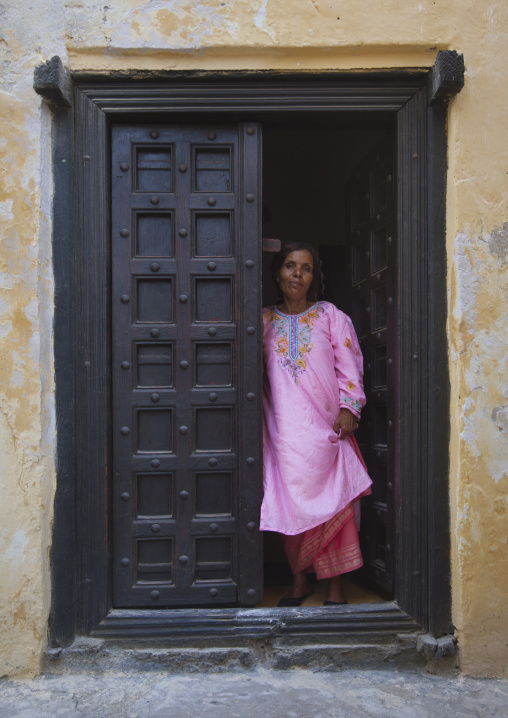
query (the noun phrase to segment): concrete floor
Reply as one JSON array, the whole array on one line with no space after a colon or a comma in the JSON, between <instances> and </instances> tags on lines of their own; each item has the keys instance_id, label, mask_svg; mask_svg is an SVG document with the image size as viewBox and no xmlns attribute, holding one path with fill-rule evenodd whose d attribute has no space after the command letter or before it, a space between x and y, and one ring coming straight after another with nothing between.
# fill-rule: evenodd
<instances>
[{"instance_id":1,"label":"concrete floor","mask_svg":"<svg viewBox=\"0 0 508 718\"><path fill-rule=\"evenodd\" d=\"M0 718L84 718L226 718L440 718L447 716L466 718L508 717L508 681L437 676L421 673L389 670L345 671L338 673L315 673L301 670L283 671L259 670L232 674L170 674L153 671L97 674L44 675L31 681L0 680Z\"/></svg>"}]
</instances>

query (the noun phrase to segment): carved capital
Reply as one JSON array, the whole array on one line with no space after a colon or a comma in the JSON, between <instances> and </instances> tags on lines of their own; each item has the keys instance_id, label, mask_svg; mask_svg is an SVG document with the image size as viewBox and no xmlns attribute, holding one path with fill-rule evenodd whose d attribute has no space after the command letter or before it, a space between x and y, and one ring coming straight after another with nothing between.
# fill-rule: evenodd
<instances>
[{"instance_id":1,"label":"carved capital","mask_svg":"<svg viewBox=\"0 0 508 718\"><path fill-rule=\"evenodd\" d=\"M434 65L430 74L430 99L429 101L431 105L446 105L452 97L459 93L464 85L464 76L465 68L463 55L453 51L439 51Z\"/></svg>"},{"instance_id":2,"label":"carved capital","mask_svg":"<svg viewBox=\"0 0 508 718\"><path fill-rule=\"evenodd\" d=\"M54 56L43 64L37 66L34 71L34 79L33 86L35 91L55 106L62 107L72 107L72 81L68 69L63 66L61 59L57 56Z\"/></svg>"}]
</instances>

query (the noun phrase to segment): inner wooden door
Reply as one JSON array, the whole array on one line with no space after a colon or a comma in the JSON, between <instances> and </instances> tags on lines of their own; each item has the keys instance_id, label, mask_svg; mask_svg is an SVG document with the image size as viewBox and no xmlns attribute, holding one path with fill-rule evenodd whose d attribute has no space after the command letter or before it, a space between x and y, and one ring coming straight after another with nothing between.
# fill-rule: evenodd
<instances>
[{"instance_id":1,"label":"inner wooden door","mask_svg":"<svg viewBox=\"0 0 508 718\"><path fill-rule=\"evenodd\" d=\"M354 169L348 184L348 233L350 257L349 286L349 302L351 315L364 356L364 383L367 403L363 411L357 438L373 482L372 495L362 500L362 528L360 536L364 563L362 574L376 588L391 598L395 588L395 508L399 489L397 457L398 433L398 338L396 188L394 173L394 152L389 135L371 151Z\"/></svg>"},{"instance_id":2,"label":"inner wooden door","mask_svg":"<svg viewBox=\"0 0 508 718\"><path fill-rule=\"evenodd\" d=\"M254 123L220 126L176 126L116 125L112 127L112 246L113 508L113 605L117 607L146 607L256 604L261 598L261 541L258 529L261 485L260 296L260 126Z\"/></svg>"}]
</instances>

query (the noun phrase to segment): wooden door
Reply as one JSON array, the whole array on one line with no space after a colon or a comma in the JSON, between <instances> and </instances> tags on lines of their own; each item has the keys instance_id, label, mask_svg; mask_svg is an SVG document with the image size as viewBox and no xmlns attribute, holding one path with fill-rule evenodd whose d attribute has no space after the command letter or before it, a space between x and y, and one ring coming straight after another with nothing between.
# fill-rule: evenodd
<instances>
[{"instance_id":1,"label":"wooden door","mask_svg":"<svg viewBox=\"0 0 508 718\"><path fill-rule=\"evenodd\" d=\"M113 460L114 464L113 503L113 606L120 607L195 606L225 604L253 605L261 599L261 543L258 529L261 485L260 294L260 127L254 123L229 126L112 126L112 206Z\"/></svg>"},{"instance_id":2,"label":"wooden door","mask_svg":"<svg viewBox=\"0 0 508 718\"><path fill-rule=\"evenodd\" d=\"M359 338L364 358L364 377L367 405L363 411L357 438L373 481L373 495L362 500L362 528L361 533L362 551L365 563L363 572L367 579L388 595L394 595L395 520L395 503L397 490L397 294L397 266L394 161L392 143L387 139L377 146L353 171L348 188L349 221L351 256L350 288L351 294L351 316Z\"/></svg>"}]
</instances>

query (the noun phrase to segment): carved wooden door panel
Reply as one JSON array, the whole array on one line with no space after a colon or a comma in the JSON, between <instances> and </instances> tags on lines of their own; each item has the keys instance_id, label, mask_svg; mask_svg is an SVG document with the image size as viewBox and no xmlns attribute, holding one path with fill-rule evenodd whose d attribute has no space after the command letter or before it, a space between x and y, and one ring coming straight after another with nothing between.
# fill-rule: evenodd
<instances>
[{"instance_id":1,"label":"carved wooden door panel","mask_svg":"<svg viewBox=\"0 0 508 718\"><path fill-rule=\"evenodd\" d=\"M113 539L114 607L149 607L233 604L254 605L261 598L261 544L258 526L261 485L260 296L260 126L253 124L226 126L113 126L112 131L112 218L113 446Z\"/></svg>"},{"instance_id":2,"label":"carved wooden door panel","mask_svg":"<svg viewBox=\"0 0 508 718\"><path fill-rule=\"evenodd\" d=\"M386 139L370 153L353 172L349 184L349 217L351 260L351 316L360 341L364 357L364 376L367 404L363 411L357 438L373 481L373 495L362 501L362 550L365 563L363 572L370 581L388 593L394 594L395 512L397 465L397 324L397 265L394 160L391 142Z\"/></svg>"}]
</instances>

